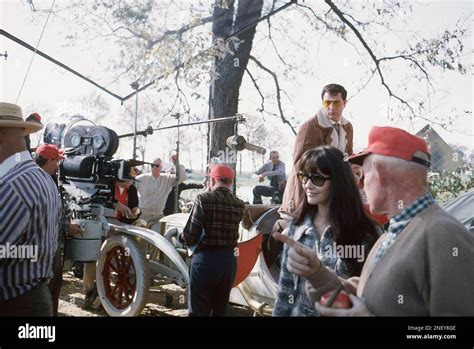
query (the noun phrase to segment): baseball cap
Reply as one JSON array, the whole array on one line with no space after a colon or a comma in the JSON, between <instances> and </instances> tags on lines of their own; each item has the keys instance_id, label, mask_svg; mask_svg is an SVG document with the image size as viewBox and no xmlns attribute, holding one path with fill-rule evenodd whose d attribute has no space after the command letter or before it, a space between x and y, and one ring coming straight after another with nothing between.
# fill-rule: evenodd
<instances>
[{"instance_id":1,"label":"baseball cap","mask_svg":"<svg viewBox=\"0 0 474 349\"><path fill-rule=\"evenodd\" d=\"M222 164L218 164L214 166L213 166L210 173L210 177L216 180L218 180L222 178L227 178L231 180L235 179L234 178L234 172L232 168L226 165Z\"/></svg>"},{"instance_id":2,"label":"baseball cap","mask_svg":"<svg viewBox=\"0 0 474 349\"><path fill-rule=\"evenodd\" d=\"M415 162L426 167L430 167L430 155L427 142L423 138L413 135L401 129L392 127L383 127L373 126L369 134L369 139L367 148L361 152L353 155L348 158L349 162L362 165L364 158L371 154L376 154L403 159L409 161Z\"/></svg>"},{"instance_id":3,"label":"baseball cap","mask_svg":"<svg viewBox=\"0 0 474 349\"><path fill-rule=\"evenodd\" d=\"M52 144L45 143L41 145L36 149L35 153L43 158L48 159L64 159L64 150L62 149L58 149L56 145Z\"/></svg>"}]
</instances>

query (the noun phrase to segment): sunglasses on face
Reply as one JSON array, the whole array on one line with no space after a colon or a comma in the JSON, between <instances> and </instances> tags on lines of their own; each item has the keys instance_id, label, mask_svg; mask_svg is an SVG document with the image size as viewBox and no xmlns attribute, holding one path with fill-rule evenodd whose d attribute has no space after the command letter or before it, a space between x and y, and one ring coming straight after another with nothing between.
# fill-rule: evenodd
<instances>
[{"instance_id":1,"label":"sunglasses on face","mask_svg":"<svg viewBox=\"0 0 474 349\"><path fill-rule=\"evenodd\" d=\"M153 164L152 163L151 168L157 168L161 166L161 164Z\"/></svg>"},{"instance_id":2,"label":"sunglasses on face","mask_svg":"<svg viewBox=\"0 0 474 349\"><path fill-rule=\"evenodd\" d=\"M328 100L323 100L323 102L322 103L324 108L329 108L331 104L336 108L340 107L342 105L342 101L338 100L332 100L334 101Z\"/></svg>"},{"instance_id":3,"label":"sunglasses on face","mask_svg":"<svg viewBox=\"0 0 474 349\"><path fill-rule=\"evenodd\" d=\"M297 173L297 176L299 181L305 184L310 180L316 186L323 186L326 180L330 179L330 177L326 177L319 174L314 174L308 175L301 171Z\"/></svg>"}]
</instances>

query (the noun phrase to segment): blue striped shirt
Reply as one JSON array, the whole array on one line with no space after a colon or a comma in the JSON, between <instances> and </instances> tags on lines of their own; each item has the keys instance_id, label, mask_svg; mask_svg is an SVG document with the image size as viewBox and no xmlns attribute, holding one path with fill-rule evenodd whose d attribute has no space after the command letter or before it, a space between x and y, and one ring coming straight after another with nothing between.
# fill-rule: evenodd
<instances>
[{"instance_id":1,"label":"blue striped shirt","mask_svg":"<svg viewBox=\"0 0 474 349\"><path fill-rule=\"evenodd\" d=\"M43 280L52 278L52 264L58 242L59 219L60 213L60 199L58 190L50 175L40 168L33 162L29 153L25 151L13 155L4 161L0 166L0 300L5 300L21 295L34 287ZM14 248L17 252L36 249L35 255L24 253L15 255L11 252Z\"/></svg>"}]
</instances>

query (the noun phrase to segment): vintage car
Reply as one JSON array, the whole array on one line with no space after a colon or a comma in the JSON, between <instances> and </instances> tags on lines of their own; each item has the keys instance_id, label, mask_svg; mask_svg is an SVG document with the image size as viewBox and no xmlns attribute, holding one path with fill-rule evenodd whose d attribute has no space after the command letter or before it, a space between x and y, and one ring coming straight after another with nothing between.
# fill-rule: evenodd
<instances>
[{"instance_id":1,"label":"vintage car","mask_svg":"<svg viewBox=\"0 0 474 349\"><path fill-rule=\"evenodd\" d=\"M98 292L105 311L111 316L138 316L145 305L150 288L159 287L164 284L173 283L185 288L189 281L188 267L190 260L188 249L180 242L179 235L187 222L188 214L178 213L161 219L163 236L146 228L109 221L109 229L107 237L101 247L97 263L96 279ZM249 307L258 315L271 315L277 291L281 249L282 245L271 237L272 230L281 230L285 223L280 219L277 206L256 205L247 207L240 228L240 236L237 252L237 275L231 295L231 302Z\"/></svg>"}]
</instances>

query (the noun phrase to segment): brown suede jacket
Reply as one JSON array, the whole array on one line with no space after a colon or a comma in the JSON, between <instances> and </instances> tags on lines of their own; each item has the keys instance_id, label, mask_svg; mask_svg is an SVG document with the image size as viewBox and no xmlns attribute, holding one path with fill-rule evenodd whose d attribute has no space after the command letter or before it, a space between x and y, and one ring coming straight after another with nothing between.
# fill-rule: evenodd
<instances>
[{"instance_id":1,"label":"brown suede jacket","mask_svg":"<svg viewBox=\"0 0 474 349\"><path fill-rule=\"evenodd\" d=\"M294 145L293 154L293 169L291 174L288 179L284 194L280 212L294 217L301 207L305 196L302 185L298 181L296 174L299 172L300 160L305 151L323 145L331 145L335 146L348 155L352 154L353 150L353 129L352 124L343 117L341 118L340 139L337 143L333 138L333 127L328 117L325 109L320 109L317 114L309 119L299 128Z\"/></svg>"}]
</instances>

